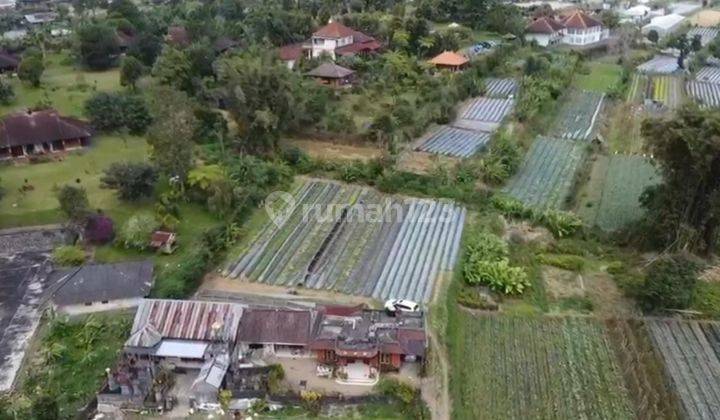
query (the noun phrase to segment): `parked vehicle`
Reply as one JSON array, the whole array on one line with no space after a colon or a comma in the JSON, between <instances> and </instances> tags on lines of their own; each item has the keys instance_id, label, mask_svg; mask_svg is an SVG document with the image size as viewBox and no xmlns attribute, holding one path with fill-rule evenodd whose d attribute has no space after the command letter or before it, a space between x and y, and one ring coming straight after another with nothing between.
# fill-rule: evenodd
<instances>
[{"instance_id":1,"label":"parked vehicle","mask_svg":"<svg viewBox=\"0 0 720 420\"><path fill-rule=\"evenodd\" d=\"M402 299L391 299L386 301L384 306L386 311L389 313L394 314L398 312L418 312L420 308L418 303L410 300Z\"/></svg>"}]
</instances>

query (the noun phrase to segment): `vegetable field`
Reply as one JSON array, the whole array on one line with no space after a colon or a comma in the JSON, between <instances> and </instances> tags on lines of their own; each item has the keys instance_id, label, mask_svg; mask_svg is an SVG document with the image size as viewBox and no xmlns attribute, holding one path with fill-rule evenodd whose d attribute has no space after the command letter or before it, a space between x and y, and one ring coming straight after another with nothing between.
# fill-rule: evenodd
<instances>
[{"instance_id":1,"label":"vegetable field","mask_svg":"<svg viewBox=\"0 0 720 420\"><path fill-rule=\"evenodd\" d=\"M647 89L648 77L642 74L635 73L629 86L626 98L627 102L635 103L639 103L643 101L645 93Z\"/></svg>"},{"instance_id":2,"label":"vegetable field","mask_svg":"<svg viewBox=\"0 0 720 420\"><path fill-rule=\"evenodd\" d=\"M645 157L630 155L614 155L610 158L600 200L598 204L594 219L590 223L609 231L618 229L642 217L643 211L640 205L639 199L645 188L659 182L660 178L656 169Z\"/></svg>"},{"instance_id":3,"label":"vegetable field","mask_svg":"<svg viewBox=\"0 0 720 420\"><path fill-rule=\"evenodd\" d=\"M454 407L453 418L475 419L634 419L632 404L621 371L601 321L585 318L536 318L493 316L477 316L461 311L459 315L465 330L455 348L452 379Z\"/></svg>"},{"instance_id":4,"label":"vegetable field","mask_svg":"<svg viewBox=\"0 0 720 420\"><path fill-rule=\"evenodd\" d=\"M687 32L688 39L692 40L698 34L701 38L701 44L703 47L707 45L711 42L717 37L720 32L717 28L692 28Z\"/></svg>"},{"instance_id":5,"label":"vegetable field","mask_svg":"<svg viewBox=\"0 0 720 420\"><path fill-rule=\"evenodd\" d=\"M515 104L514 99L503 99L482 97L478 97L471 100L465 107L458 118L453 124L455 126L472 130L489 131L494 131L507 116L513 111Z\"/></svg>"},{"instance_id":6,"label":"vegetable field","mask_svg":"<svg viewBox=\"0 0 720 420\"><path fill-rule=\"evenodd\" d=\"M456 157L469 157L485 149L490 139L490 133L470 130L448 126L441 126L415 149L420 151L437 154Z\"/></svg>"},{"instance_id":7,"label":"vegetable field","mask_svg":"<svg viewBox=\"0 0 720 420\"><path fill-rule=\"evenodd\" d=\"M286 209L285 216L276 224L270 223L255 237L244 255L229 265L226 271L229 276L281 286L300 286L316 289L325 289L383 299L398 297L427 302L431 296L435 280L443 271L452 270L456 260L466 212L454 204L422 199L402 199L384 195L372 189L329 182L311 181L302 185L294 196L295 205Z\"/></svg>"},{"instance_id":8,"label":"vegetable field","mask_svg":"<svg viewBox=\"0 0 720 420\"><path fill-rule=\"evenodd\" d=\"M508 98L517 94L519 87L517 80L510 78L489 78L485 80L486 96L496 98Z\"/></svg>"},{"instance_id":9,"label":"vegetable field","mask_svg":"<svg viewBox=\"0 0 720 420\"><path fill-rule=\"evenodd\" d=\"M506 193L522 201L527 205L539 208L561 208L571 191L577 169L585 157L583 144L547 138L537 138L530 148L518 172L504 189Z\"/></svg>"},{"instance_id":10,"label":"vegetable field","mask_svg":"<svg viewBox=\"0 0 720 420\"><path fill-rule=\"evenodd\" d=\"M555 132L558 137L571 140L582 140L587 141L591 140L596 121L603 104L604 94L602 93L583 91L574 91L565 102L557 119L556 118Z\"/></svg>"},{"instance_id":11,"label":"vegetable field","mask_svg":"<svg viewBox=\"0 0 720 420\"><path fill-rule=\"evenodd\" d=\"M655 343L665 362L667 372L680 399L682 408L687 418L698 419L720 419L720 324L710 322L682 321L666 319L662 320L648 320L647 324Z\"/></svg>"},{"instance_id":12,"label":"vegetable field","mask_svg":"<svg viewBox=\"0 0 720 420\"><path fill-rule=\"evenodd\" d=\"M698 71L696 75L696 80L700 82L706 82L711 83L720 84L720 68L717 67L705 66Z\"/></svg>"},{"instance_id":13,"label":"vegetable field","mask_svg":"<svg viewBox=\"0 0 720 420\"><path fill-rule=\"evenodd\" d=\"M683 99L682 92L682 81L679 77L665 76L654 76L651 80L647 87L648 91L645 97L652 98L655 102L660 102L667 107L671 109L675 109L681 105Z\"/></svg>"},{"instance_id":14,"label":"vegetable field","mask_svg":"<svg viewBox=\"0 0 720 420\"><path fill-rule=\"evenodd\" d=\"M679 70L679 68L676 57L659 55L637 67L637 71L648 74L670 74Z\"/></svg>"},{"instance_id":15,"label":"vegetable field","mask_svg":"<svg viewBox=\"0 0 720 420\"><path fill-rule=\"evenodd\" d=\"M720 107L720 84L704 82L688 81L686 84L686 89L688 96L692 98L700 106L706 108L715 108Z\"/></svg>"}]
</instances>

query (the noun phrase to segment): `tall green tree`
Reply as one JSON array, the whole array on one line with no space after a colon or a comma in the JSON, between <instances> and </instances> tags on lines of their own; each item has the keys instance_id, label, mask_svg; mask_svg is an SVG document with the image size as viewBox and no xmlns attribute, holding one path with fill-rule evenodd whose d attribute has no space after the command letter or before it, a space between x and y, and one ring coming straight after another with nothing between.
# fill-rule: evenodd
<instances>
[{"instance_id":1,"label":"tall green tree","mask_svg":"<svg viewBox=\"0 0 720 420\"><path fill-rule=\"evenodd\" d=\"M98 22L80 26L77 32L77 51L80 58L84 65L93 70L103 70L112 67L115 63L119 54L119 47L117 38L114 29L106 23Z\"/></svg>"},{"instance_id":2,"label":"tall green tree","mask_svg":"<svg viewBox=\"0 0 720 420\"><path fill-rule=\"evenodd\" d=\"M18 78L22 81L28 83L37 88L41 82L42 75L45 69L44 63L41 55L37 54L25 54L20 63L18 69Z\"/></svg>"},{"instance_id":3,"label":"tall green tree","mask_svg":"<svg viewBox=\"0 0 720 420\"><path fill-rule=\"evenodd\" d=\"M720 113L699 109L693 105L681 108L672 119L652 119L642 122L642 133L648 148L661 170L663 182L656 186L648 188L640 199L647 212L643 226L648 239L653 243L675 249L687 249L708 254L714 253L718 240L718 227L720 223Z\"/></svg>"},{"instance_id":4,"label":"tall green tree","mask_svg":"<svg viewBox=\"0 0 720 420\"><path fill-rule=\"evenodd\" d=\"M193 89L192 78L192 65L187 55L184 51L170 47L165 47L152 68L152 75L162 84L174 87L177 89L190 93Z\"/></svg>"},{"instance_id":5,"label":"tall green tree","mask_svg":"<svg viewBox=\"0 0 720 420\"><path fill-rule=\"evenodd\" d=\"M135 90L137 82L144 73L145 68L139 60L131 56L125 56L122 61L120 71L120 84L123 86L129 86L133 90Z\"/></svg>"},{"instance_id":6,"label":"tall green tree","mask_svg":"<svg viewBox=\"0 0 720 420\"><path fill-rule=\"evenodd\" d=\"M82 223L89 213L89 203L86 191L82 186L64 185L57 192L57 197L60 209L64 215L68 218L71 223Z\"/></svg>"}]
</instances>

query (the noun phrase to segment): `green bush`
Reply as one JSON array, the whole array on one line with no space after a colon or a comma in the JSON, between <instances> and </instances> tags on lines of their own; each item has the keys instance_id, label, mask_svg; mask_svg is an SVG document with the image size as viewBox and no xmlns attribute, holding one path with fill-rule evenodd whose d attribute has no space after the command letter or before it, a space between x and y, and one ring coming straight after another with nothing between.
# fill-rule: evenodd
<instances>
[{"instance_id":1,"label":"green bush","mask_svg":"<svg viewBox=\"0 0 720 420\"><path fill-rule=\"evenodd\" d=\"M467 254L469 259L475 259L495 261L508 256L508 244L498 236L487 232L481 232L473 235L471 240L467 246Z\"/></svg>"},{"instance_id":2,"label":"green bush","mask_svg":"<svg viewBox=\"0 0 720 420\"><path fill-rule=\"evenodd\" d=\"M510 266L509 260L505 258L497 261L492 261L478 260L466 265L464 272L466 280L471 284L484 284L489 286L492 290L510 295L515 294L521 294L531 285L527 275L523 268Z\"/></svg>"},{"instance_id":3,"label":"green bush","mask_svg":"<svg viewBox=\"0 0 720 420\"><path fill-rule=\"evenodd\" d=\"M490 301L475 288L473 287L463 287L458 293L456 299L459 304L469 308L483 310L497 310L498 306L496 302Z\"/></svg>"},{"instance_id":4,"label":"green bush","mask_svg":"<svg viewBox=\"0 0 720 420\"><path fill-rule=\"evenodd\" d=\"M81 247L75 246L61 246L54 249L52 254L52 258L53 262L59 265L64 266L78 266L83 264L85 260L85 251Z\"/></svg>"},{"instance_id":5,"label":"green bush","mask_svg":"<svg viewBox=\"0 0 720 420\"><path fill-rule=\"evenodd\" d=\"M568 212L553 210L548 210L541 214L539 218L540 221L555 237L560 238L571 236L583 226L582 221L578 216L572 213Z\"/></svg>"},{"instance_id":6,"label":"green bush","mask_svg":"<svg viewBox=\"0 0 720 420\"><path fill-rule=\"evenodd\" d=\"M207 252L200 250L193 250L190 254L185 257L176 266L164 271L161 279L157 283L154 295L161 298L180 299L185 298L195 290L208 268L209 260Z\"/></svg>"},{"instance_id":7,"label":"green bush","mask_svg":"<svg viewBox=\"0 0 720 420\"><path fill-rule=\"evenodd\" d=\"M148 249L151 235L154 231L160 227L154 215L148 212L140 212L130 217L122 227L118 235L118 242L126 248L131 249L143 250Z\"/></svg>"},{"instance_id":8,"label":"green bush","mask_svg":"<svg viewBox=\"0 0 720 420\"><path fill-rule=\"evenodd\" d=\"M690 305L696 289L698 265L683 255L675 255L657 260L647 271L643 289L640 294L641 303L645 309L650 311L660 309L687 309Z\"/></svg>"},{"instance_id":9,"label":"green bush","mask_svg":"<svg viewBox=\"0 0 720 420\"><path fill-rule=\"evenodd\" d=\"M714 318L720 318L720 283L712 282L698 281L693 297L691 308L703 312L704 315Z\"/></svg>"},{"instance_id":10,"label":"green bush","mask_svg":"<svg viewBox=\"0 0 720 420\"><path fill-rule=\"evenodd\" d=\"M397 379L387 378L381 378L376 387L377 391L382 395L396 399L401 402L408 405L412 403L416 397L417 391L410 385Z\"/></svg>"},{"instance_id":11,"label":"green bush","mask_svg":"<svg viewBox=\"0 0 720 420\"><path fill-rule=\"evenodd\" d=\"M541 264L548 265L575 272L584 272L586 262L584 258L574 255L558 255L542 254L538 256L538 260Z\"/></svg>"}]
</instances>

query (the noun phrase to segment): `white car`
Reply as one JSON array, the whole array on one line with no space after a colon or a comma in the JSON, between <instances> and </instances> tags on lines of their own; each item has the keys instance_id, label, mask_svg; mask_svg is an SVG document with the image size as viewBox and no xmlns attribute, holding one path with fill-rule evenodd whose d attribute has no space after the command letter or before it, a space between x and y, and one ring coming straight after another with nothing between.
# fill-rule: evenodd
<instances>
[{"instance_id":1,"label":"white car","mask_svg":"<svg viewBox=\"0 0 720 420\"><path fill-rule=\"evenodd\" d=\"M413 301L408 300L404 299L391 299L386 301L384 306L386 311L390 313L403 312L416 312L420 310L419 304Z\"/></svg>"}]
</instances>

